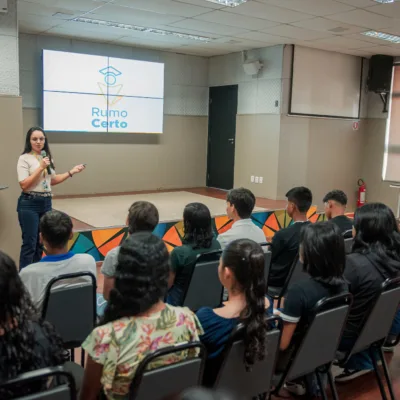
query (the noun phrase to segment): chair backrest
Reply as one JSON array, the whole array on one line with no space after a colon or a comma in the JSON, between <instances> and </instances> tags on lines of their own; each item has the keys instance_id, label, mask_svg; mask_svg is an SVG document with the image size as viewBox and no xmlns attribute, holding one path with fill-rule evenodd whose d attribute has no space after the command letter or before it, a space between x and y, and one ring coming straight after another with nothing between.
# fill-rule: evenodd
<instances>
[{"instance_id":1,"label":"chair backrest","mask_svg":"<svg viewBox=\"0 0 400 400\"><path fill-rule=\"evenodd\" d=\"M236 394L240 398L244 398L248 399L253 398L262 393L270 393L272 386L272 380L278 356L282 330L282 321L279 317L273 316L268 318L268 323L277 327L271 329L266 336L265 360L257 361L247 372L244 363L244 353L245 349L243 340L244 332L244 327L241 323L233 333L229 342L224 350L223 361L216 380L214 387L221 390Z\"/></svg>"},{"instance_id":2,"label":"chair backrest","mask_svg":"<svg viewBox=\"0 0 400 400\"><path fill-rule=\"evenodd\" d=\"M52 323L58 333L61 337L66 347L78 347L86 338L93 329L96 321L96 279L92 273L88 272L78 272L80 273L67 274L59 276L51 280L47 286L42 311L42 318ZM68 286L57 288L52 288L62 281L82 277L89 277L88 282L83 282Z\"/></svg>"},{"instance_id":3,"label":"chair backrest","mask_svg":"<svg viewBox=\"0 0 400 400\"><path fill-rule=\"evenodd\" d=\"M388 335L400 302L400 276L399 278L387 279L383 284L370 311L366 317L363 327L357 340L349 355L357 353L367 348L372 344L382 341L383 342Z\"/></svg>"},{"instance_id":4,"label":"chair backrest","mask_svg":"<svg viewBox=\"0 0 400 400\"><path fill-rule=\"evenodd\" d=\"M201 385L203 375L206 356L206 351L203 345L199 342L190 342L160 349L145 357L138 367L133 380L130 386L130 391L129 400L160 400L179 393L188 388ZM149 364L153 363L158 358L193 349L200 351L197 356L192 358L188 358L180 362L174 364L170 364L153 370L147 371Z\"/></svg>"},{"instance_id":5,"label":"chair backrest","mask_svg":"<svg viewBox=\"0 0 400 400\"><path fill-rule=\"evenodd\" d=\"M218 269L219 261L222 251L221 250L199 255L197 259L187 291L184 297L183 305L195 311L202 307L210 307L214 308L219 306L222 302L223 288L218 275Z\"/></svg>"},{"instance_id":6,"label":"chair backrest","mask_svg":"<svg viewBox=\"0 0 400 400\"><path fill-rule=\"evenodd\" d=\"M331 364L334 360L340 341L347 317L352 301L352 296L347 292L342 294L320 300L316 305L310 316L306 330L300 341L297 345L293 355L282 378L282 385L284 380L292 380L312 372L317 368Z\"/></svg>"},{"instance_id":7,"label":"chair backrest","mask_svg":"<svg viewBox=\"0 0 400 400\"><path fill-rule=\"evenodd\" d=\"M350 238L345 238L344 240L345 248L345 252L346 254L350 254L351 253L354 240L352 237Z\"/></svg>"},{"instance_id":8,"label":"chair backrest","mask_svg":"<svg viewBox=\"0 0 400 400\"><path fill-rule=\"evenodd\" d=\"M29 393L18 397L11 397L16 400L76 400L76 386L73 376L62 367L57 367L46 368L26 373L20 375L14 379L0 383L0 393L4 390L8 390L12 393L17 393L26 392L27 389ZM48 386L49 378L58 378L52 380L52 384ZM56 385L58 381L60 384ZM32 391L36 388L35 392Z\"/></svg>"},{"instance_id":9,"label":"chair backrest","mask_svg":"<svg viewBox=\"0 0 400 400\"><path fill-rule=\"evenodd\" d=\"M265 262L264 267L264 274L267 287L268 285L268 280L270 269L272 257L272 252L270 251L265 251L264 254L264 258Z\"/></svg>"}]
</instances>

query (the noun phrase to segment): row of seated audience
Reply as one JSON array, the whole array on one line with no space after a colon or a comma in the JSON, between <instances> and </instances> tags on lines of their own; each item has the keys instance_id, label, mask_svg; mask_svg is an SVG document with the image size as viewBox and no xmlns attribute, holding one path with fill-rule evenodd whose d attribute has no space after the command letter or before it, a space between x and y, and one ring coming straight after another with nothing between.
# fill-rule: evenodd
<instances>
[{"instance_id":1,"label":"row of seated audience","mask_svg":"<svg viewBox=\"0 0 400 400\"><path fill-rule=\"evenodd\" d=\"M356 210L353 222L344 215L347 199L342 191L329 192L324 199L326 216L331 221L311 224L307 220L307 213L312 203L312 195L309 189L301 187L288 191L287 211L294 223L275 234L271 245L272 261L268 285L280 286L298 254L307 274L304 279L289 287L282 310L273 310L272 301L266 296L264 270L264 252L259 244L266 240L263 232L250 218L255 205L255 196L247 189L234 189L227 194L227 213L234 222L232 228L215 239L213 235L210 212L204 204L190 203L184 210L184 232L183 245L174 249L170 256L163 241L151 233L158 222L158 210L148 202L133 203L127 221L129 236L122 244L107 255L101 271L105 274L104 296L108 303L99 324L81 346L89 353L83 382L80 388L80 399L96 399L101 391L110 399L121 399L128 394L130 383L140 362L147 354L165 346L186 341L201 340L209 352L204 384L212 385L220 361L219 357L230 334L239 321L245 322L246 330L244 362L249 366L264 357L265 337L268 327L265 317L273 312L279 314L284 322L278 370L284 368L296 342L301 336L310 311L320 299L347 291L352 293L354 301L340 346L344 351L354 344L376 293L385 279L400 273L400 234L393 212L381 203L370 203ZM41 237L48 254L41 262L24 268L19 276L13 260L0 252L0 355L5 362L0 363L0 381L15 377L19 373L62 363L62 343L49 325L39 319L37 309L41 306L46 285L56 275L80 271L96 272L95 260L89 255L68 253L67 246L72 234L72 224L69 217L57 211L51 211L42 218L40 225ZM190 276L189 271L198 255L222 247L223 251L218 270L219 277L228 294L228 299L219 309L201 308L195 315L188 308L181 308L183 291ZM370 371L373 365L366 351L352 357L341 375L336 378L337 383L347 381ZM354 240L352 254L345 256L343 233L353 228ZM304 379L287 382L288 391L299 394L305 394ZM151 368L195 355L189 352L159 360ZM397 315L390 333L396 337L400 332L400 319ZM304 377L311 380L314 395L319 394L312 377Z\"/></svg>"}]
</instances>

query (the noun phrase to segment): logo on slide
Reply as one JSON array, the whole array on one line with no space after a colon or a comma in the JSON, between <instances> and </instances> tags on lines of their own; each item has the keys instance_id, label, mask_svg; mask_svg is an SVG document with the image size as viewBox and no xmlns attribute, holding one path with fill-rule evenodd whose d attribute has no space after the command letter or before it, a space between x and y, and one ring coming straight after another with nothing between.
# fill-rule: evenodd
<instances>
[{"instance_id":1,"label":"logo on slide","mask_svg":"<svg viewBox=\"0 0 400 400\"><path fill-rule=\"evenodd\" d=\"M108 66L98 71L104 76L104 83L98 82L99 87L105 99L109 106L112 106L118 103L124 96L120 94L122 90L123 86L122 84L116 84L118 75L119 77L123 73L112 66Z\"/></svg>"}]
</instances>

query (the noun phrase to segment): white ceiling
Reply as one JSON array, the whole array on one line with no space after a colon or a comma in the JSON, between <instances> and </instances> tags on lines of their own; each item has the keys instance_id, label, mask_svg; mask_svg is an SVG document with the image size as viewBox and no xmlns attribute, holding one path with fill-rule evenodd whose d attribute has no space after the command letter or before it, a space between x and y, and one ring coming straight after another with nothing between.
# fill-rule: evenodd
<instances>
[{"instance_id":1,"label":"white ceiling","mask_svg":"<svg viewBox=\"0 0 400 400\"><path fill-rule=\"evenodd\" d=\"M369 30L377 30L400 36L400 0L390 4L380 4L372 0L251 0L235 8L225 7L203 0L18 0L19 32L63 36L141 47L154 48L182 53L206 56L212 56L280 44L295 44L368 57L374 54L382 54L400 56L400 45L364 36L359 33ZM163 36L117 28L98 26L70 21L77 16L161 29L178 32L210 37L215 39L208 43L201 42L170 36Z\"/></svg>"}]
</instances>

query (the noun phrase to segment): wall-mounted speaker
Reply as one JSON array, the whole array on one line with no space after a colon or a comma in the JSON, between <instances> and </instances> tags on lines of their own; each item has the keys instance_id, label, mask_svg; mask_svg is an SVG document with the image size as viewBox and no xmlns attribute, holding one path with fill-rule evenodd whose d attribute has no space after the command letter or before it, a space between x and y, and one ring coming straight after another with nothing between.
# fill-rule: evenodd
<instances>
[{"instance_id":1,"label":"wall-mounted speaker","mask_svg":"<svg viewBox=\"0 0 400 400\"><path fill-rule=\"evenodd\" d=\"M375 55L370 58L368 81L367 83L368 87L368 90L377 93L390 93L393 69L394 58L392 56L382 55Z\"/></svg>"}]
</instances>

